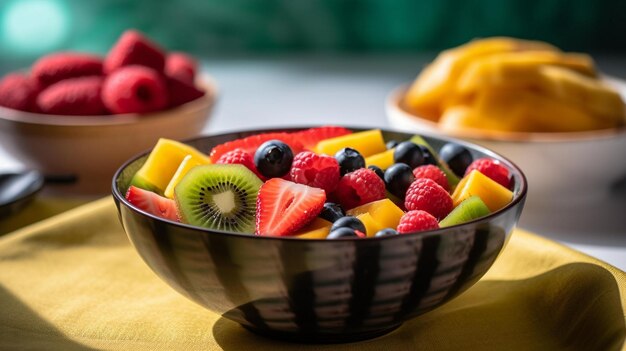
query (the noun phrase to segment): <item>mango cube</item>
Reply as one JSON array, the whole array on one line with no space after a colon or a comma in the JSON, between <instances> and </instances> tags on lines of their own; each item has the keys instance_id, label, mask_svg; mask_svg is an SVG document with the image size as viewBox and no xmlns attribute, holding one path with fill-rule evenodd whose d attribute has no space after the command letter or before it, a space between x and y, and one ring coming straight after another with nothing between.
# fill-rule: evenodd
<instances>
[{"instance_id":1,"label":"mango cube","mask_svg":"<svg viewBox=\"0 0 626 351\"><path fill-rule=\"evenodd\" d=\"M474 195L479 196L492 213L504 207L512 201L513 194L510 190L504 187L483 174L479 171L473 170L460 181L452 196L454 208L456 207L464 200Z\"/></svg>"},{"instance_id":2,"label":"mango cube","mask_svg":"<svg viewBox=\"0 0 626 351\"><path fill-rule=\"evenodd\" d=\"M358 216L368 213L374 221L378 224L378 230L386 228L391 228L395 229L399 223L401 217L405 214L398 206L388 199L383 199L362 205L347 211L347 214L361 218ZM368 236L373 236L376 232L371 233L368 228Z\"/></svg>"},{"instance_id":3,"label":"mango cube","mask_svg":"<svg viewBox=\"0 0 626 351\"><path fill-rule=\"evenodd\" d=\"M366 229L366 236L368 237L372 237L380 230L384 228L372 217L370 213L363 213L361 214L356 216L364 225Z\"/></svg>"},{"instance_id":4,"label":"mango cube","mask_svg":"<svg viewBox=\"0 0 626 351\"><path fill-rule=\"evenodd\" d=\"M318 217L316 218L310 223L292 235L300 238L309 239L323 239L327 237L330 231L332 223L328 221Z\"/></svg>"},{"instance_id":5,"label":"mango cube","mask_svg":"<svg viewBox=\"0 0 626 351\"><path fill-rule=\"evenodd\" d=\"M166 188L164 192L165 197L172 199L174 198L174 189L175 187L187 173L190 170L194 167L207 164L203 159L195 157L195 158L191 155L187 155L181 162L178 168L172 177Z\"/></svg>"},{"instance_id":6,"label":"mango cube","mask_svg":"<svg viewBox=\"0 0 626 351\"><path fill-rule=\"evenodd\" d=\"M390 167L394 164L394 153L395 149L390 149L385 151L365 158L366 167L373 165L385 170Z\"/></svg>"},{"instance_id":7,"label":"mango cube","mask_svg":"<svg viewBox=\"0 0 626 351\"><path fill-rule=\"evenodd\" d=\"M161 138L159 140L143 165L135 175L130 184L139 184L153 188L163 193L185 157L190 154L194 159L203 164L210 164L211 162L208 156L188 145L172 140Z\"/></svg>"},{"instance_id":8,"label":"mango cube","mask_svg":"<svg viewBox=\"0 0 626 351\"><path fill-rule=\"evenodd\" d=\"M341 136L320 141L315 148L315 152L319 154L324 154L333 156L340 150L347 147L357 150L363 157L367 157L376 154L380 153L386 150L385 142L383 138L382 133L379 129L374 129L372 130L364 131Z\"/></svg>"}]
</instances>

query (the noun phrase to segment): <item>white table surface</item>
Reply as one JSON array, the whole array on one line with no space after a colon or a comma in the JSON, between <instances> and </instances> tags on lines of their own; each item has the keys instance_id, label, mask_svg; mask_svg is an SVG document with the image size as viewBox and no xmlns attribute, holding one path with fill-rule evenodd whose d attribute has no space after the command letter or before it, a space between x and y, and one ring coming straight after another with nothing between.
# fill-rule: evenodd
<instances>
[{"instance_id":1,"label":"white table surface","mask_svg":"<svg viewBox=\"0 0 626 351\"><path fill-rule=\"evenodd\" d=\"M217 133L246 128L281 126L289 125L336 124L371 127L389 127L384 111L384 99L391 89L414 78L424 64L433 55L401 56L332 57L310 55L304 56L222 59L212 59L204 62L204 69L217 80L220 91L219 102L213 117L204 129L203 134ZM594 203L567 209L554 209L552 216L547 219L534 216L532 209L526 208L519 223L521 227L553 239L616 266L622 270L626 270L626 184L613 196ZM601 71L620 78L626 78L626 56L596 56ZM0 171L19 168L20 164L0 148Z\"/></svg>"}]
</instances>

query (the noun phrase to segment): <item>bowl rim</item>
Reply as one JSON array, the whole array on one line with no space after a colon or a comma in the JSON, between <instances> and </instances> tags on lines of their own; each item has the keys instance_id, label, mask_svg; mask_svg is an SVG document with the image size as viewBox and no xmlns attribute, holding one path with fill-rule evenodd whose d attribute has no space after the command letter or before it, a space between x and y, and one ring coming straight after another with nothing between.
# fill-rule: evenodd
<instances>
[{"instance_id":1,"label":"bowl rim","mask_svg":"<svg viewBox=\"0 0 626 351\"><path fill-rule=\"evenodd\" d=\"M219 94L219 89L216 80L208 74L204 73L200 73L196 79L196 84L205 89L205 95L181 105L164 110L141 114L135 113L104 115L58 115L28 112L0 106L0 121L3 120L23 124L50 126L74 127L124 125L136 123L141 121L161 119L169 117L173 113L177 113L183 110L196 111L205 109L215 104Z\"/></svg>"},{"instance_id":2,"label":"bowl rim","mask_svg":"<svg viewBox=\"0 0 626 351\"><path fill-rule=\"evenodd\" d=\"M392 114L400 115L404 119L410 120L417 124L420 124L443 135L461 139L482 140L493 142L518 142L522 143L529 142L554 143L577 142L607 139L618 137L626 137L626 124L620 127L576 132L513 132L493 131L477 129L467 129L456 131L451 131L442 129L437 122L422 117L413 113L407 108L403 102L403 98L411 83L406 83L392 89L387 95L385 101L387 118L390 119ZM626 82L617 78L605 76L604 79L613 84L623 87L622 89L626 90Z\"/></svg>"},{"instance_id":3,"label":"bowl rim","mask_svg":"<svg viewBox=\"0 0 626 351\"><path fill-rule=\"evenodd\" d=\"M291 236L265 236L250 234L238 233L209 229L161 218L137 208L128 202L123 194L117 190L117 180L125 169L132 163L151 152L152 148L139 153L122 164L114 174L112 180L112 194L115 200L137 214L181 228L204 234L227 236L231 236L256 240L283 240L307 242L342 242L359 240L360 241L392 240L410 236L422 236L427 237L440 235L450 230L460 229L464 226L479 225L486 222L512 209L525 200L528 188L528 184L525 174L517 165L507 158L485 147L466 141L446 136L440 136L430 132L426 132L419 135L441 140L447 142L453 142L480 152L504 162L512 170L519 175L520 183L518 192L506 206L486 216L467 222L434 230L425 231L382 237L350 238L342 238L331 240L324 238L302 238ZM321 126L315 125L313 126L292 126L281 128L267 128L248 130L244 129L230 132L210 135L204 135L181 141L186 143L208 138L241 133L261 133L281 131L288 132L293 132ZM375 128L347 126L341 125L355 132L374 129L411 135L405 131L391 128Z\"/></svg>"}]
</instances>

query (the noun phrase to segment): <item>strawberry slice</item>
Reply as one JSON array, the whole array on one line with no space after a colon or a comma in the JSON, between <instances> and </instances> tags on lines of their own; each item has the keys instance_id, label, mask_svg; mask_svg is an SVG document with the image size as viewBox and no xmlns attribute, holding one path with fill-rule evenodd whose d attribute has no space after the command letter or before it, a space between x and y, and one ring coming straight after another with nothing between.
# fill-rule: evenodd
<instances>
[{"instance_id":1,"label":"strawberry slice","mask_svg":"<svg viewBox=\"0 0 626 351\"><path fill-rule=\"evenodd\" d=\"M144 211L164 219L167 219L178 222L179 218L178 212L175 201L158 195L158 194L133 186L131 186L128 190L125 197L134 206Z\"/></svg>"},{"instance_id":2,"label":"strawberry slice","mask_svg":"<svg viewBox=\"0 0 626 351\"><path fill-rule=\"evenodd\" d=\"M221 156L230 151L237 149L241 149L247 152L252 156L253 156L259 146L263 143L269 140L281 140L290 146L294 155L303 150L302 145L293 134L281 132L279 133L263 133L231 141L215 146L210 153L210 158L213 163L217 162Z\"/></svg>"},{"instance_id":3,"label":"strawberry slice","mask_svg":"<svg viewBox=\"0 0 626 351\"><path fill-rule=\"evenodd\" d=\"M319 141L353 133L350 130L343 127L335 126L323 126L321 127L317 127L294 133L293 134L297 140L301 143L304 149L309 150L313 150Z\"/></svg>"},{"instance_id":4,"label":"strawberry slice","mask_svg":"<svg viewBox=\"0 0 626 351\"><path fill-rule=\"evenodd\" d=\"M257 200L256 213L256 234L264 236L286 236L295 232L314 219L322 210L326 197L324 190L296 183L279 178L272 178L263 184L260 189Z\"/></svg>"}]
</instances>

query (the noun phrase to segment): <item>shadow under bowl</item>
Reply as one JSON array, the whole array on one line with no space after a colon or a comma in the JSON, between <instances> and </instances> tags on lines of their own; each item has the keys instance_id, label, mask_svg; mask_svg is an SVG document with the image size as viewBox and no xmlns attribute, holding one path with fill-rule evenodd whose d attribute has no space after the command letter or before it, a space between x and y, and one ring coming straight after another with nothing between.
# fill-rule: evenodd
<instances>
[{"instance_id":1,"label":"shadow under bowl","mask_svg":"<svg viewBox=\"0 0 626 351\"><path fill-rule=\"evenodd\" d=\"M463 224L433 231L378 238L328 240L257 236L214 231L161 219L135 208L123 197L133 175L145 161L147 153L130 160L120 168L113 178L112 190L122 224L130 240L141 257L156 274L176 290L197 303L259 334L296 342L315 343L351 342L380 336L400 326L403 322L440 306L470 287L485 274L503 248L521 214L526 194L526 180L520 169L508 160L484 148L464 142L426 135L425 139L437 150L445 143L452 141L465 145L475 157L492 157L499 160L510 169L515 183L513 201L504 208L485 217ZM186 142L206 153L214 146L230 140L266 131L257 130L197 138ZM383 130L385 140L406 140L411 134Z\"/></svg>"},{"instance_id":2,"label":"shadow under bowl","mask_svg":"<svg viewBox=\"0 0 626 351\"><path fill-rule=\"evenodd\" d=\"M52 186L46 188L47 192L70 193L84 195L104 195L110 191L110 179L121 163L140 152L153 146L160 137L180 140L198 136L210 117L217 98L217 86L209 76L202 76L198 83L206 92L205 96L171 109L152 113L91 116L72 116L31 113L0 107L0 145L27 168L36 170L44 174Z\"/></svg>"}]
</instances>

